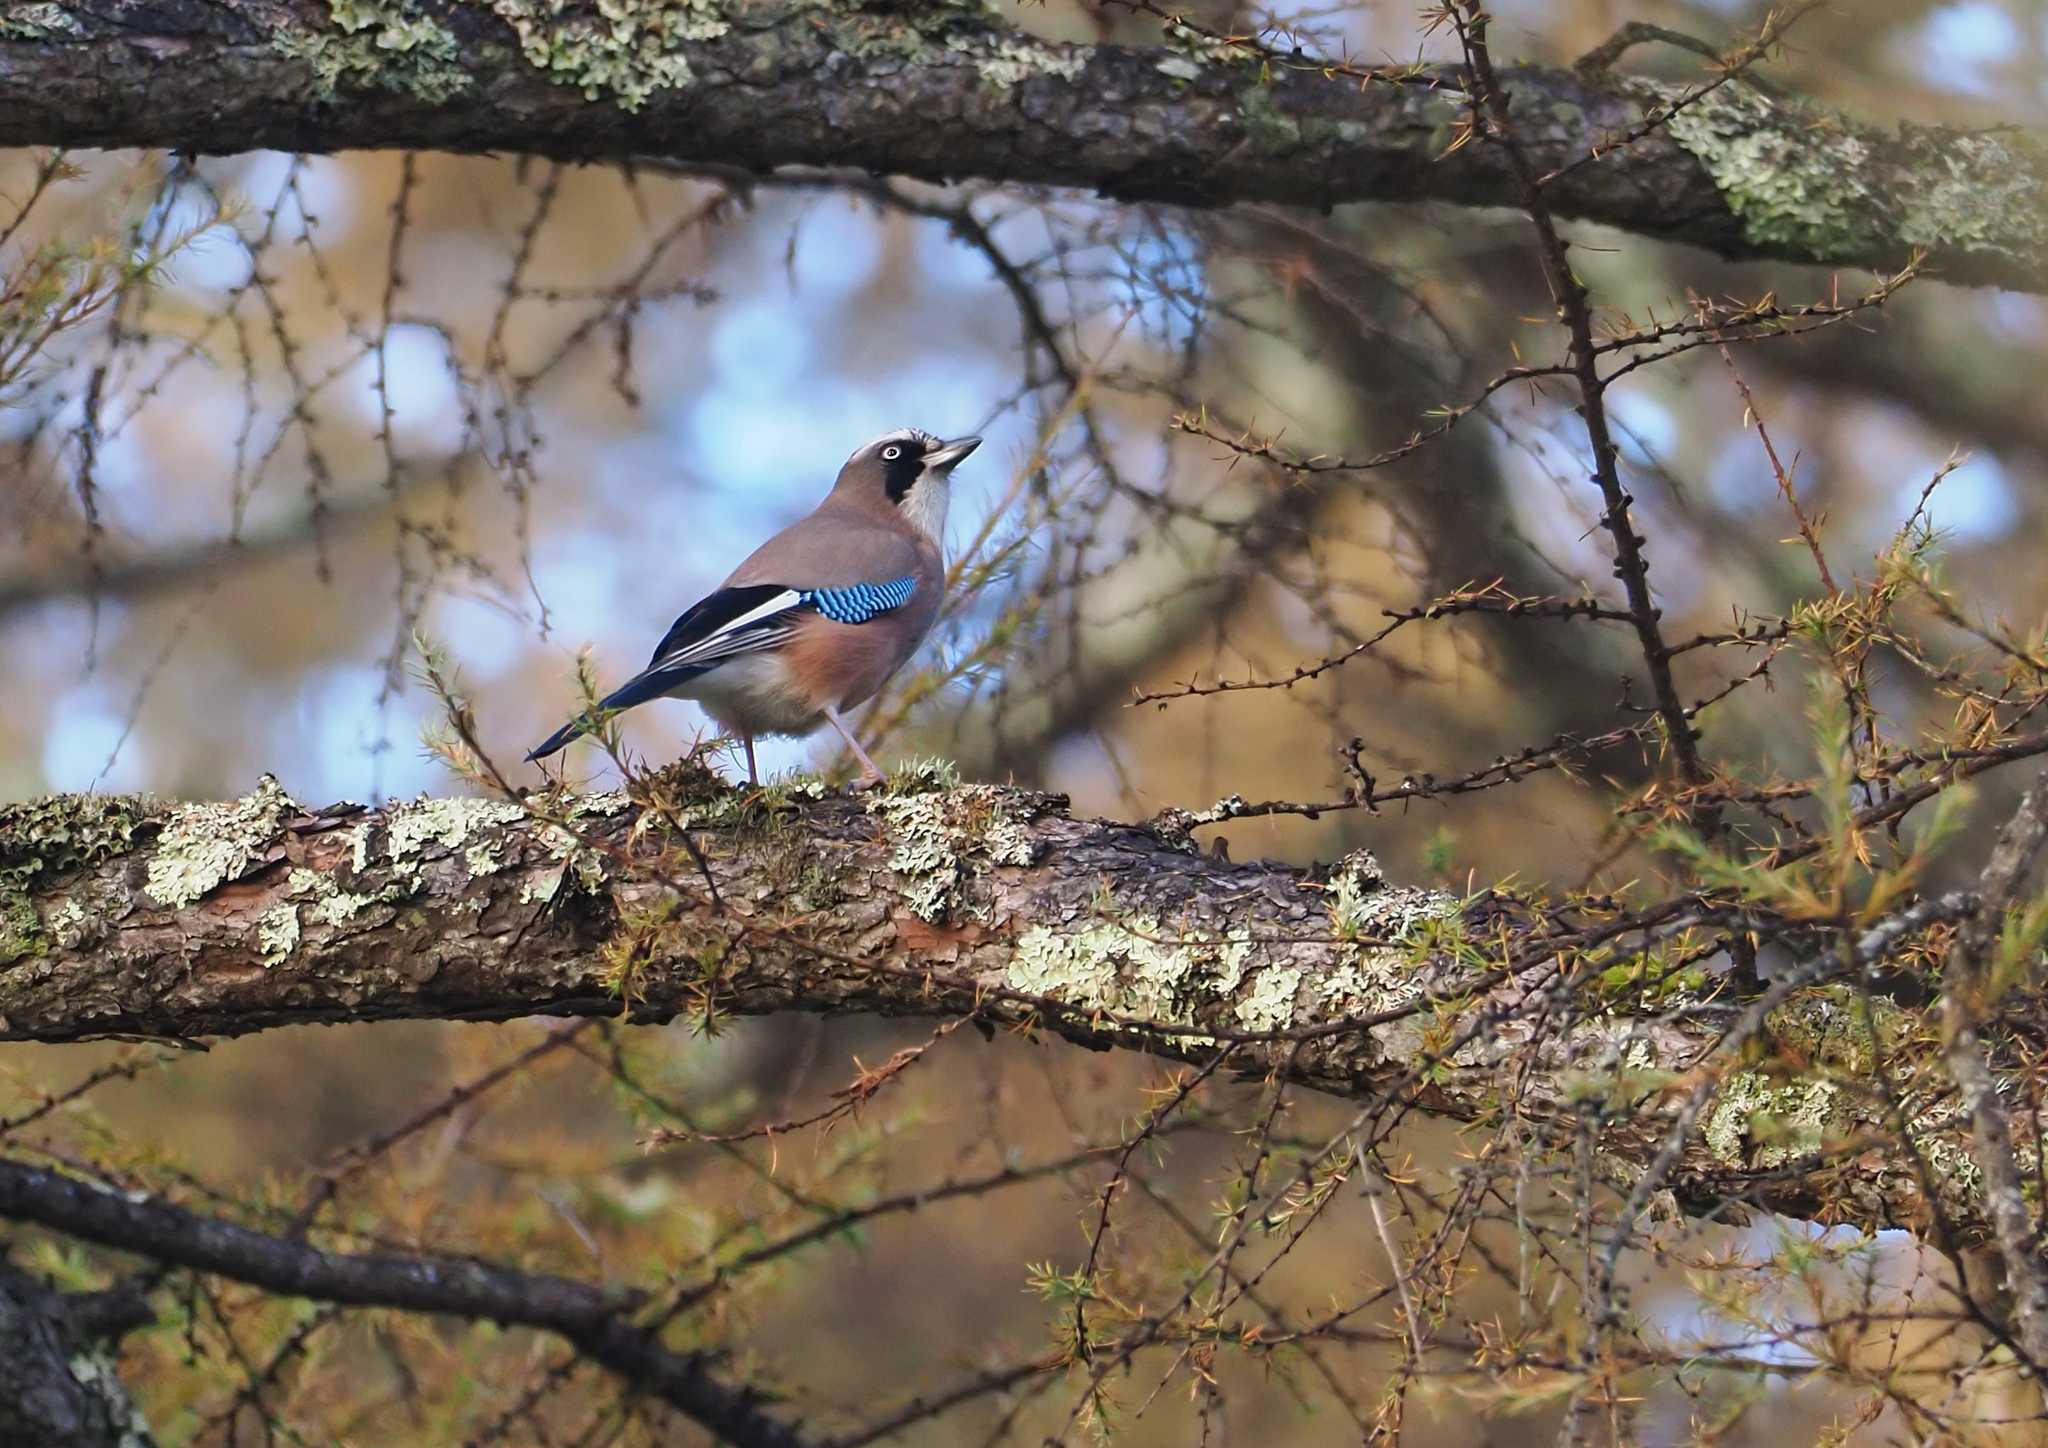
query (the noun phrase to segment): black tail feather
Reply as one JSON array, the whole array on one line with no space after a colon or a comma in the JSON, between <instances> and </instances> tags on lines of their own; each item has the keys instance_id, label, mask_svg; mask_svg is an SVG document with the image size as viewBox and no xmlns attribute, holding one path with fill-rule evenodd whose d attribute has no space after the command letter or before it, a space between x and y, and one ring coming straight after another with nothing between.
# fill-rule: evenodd
<instances>
[{"instance_id":1,"label":"black tail feather","mask_svg":"<svg viewBox=\"0 0 2048 1448\"><path fill-rule=\"evenodd\" d=\"M646 671L599 701L598 710L610 712L618 712L664 695L705 670L699 669ZM590 731L594 722L588 714L568 722L526 756L526 762L537 762L559 751L576 738Z\"/></svg>"}]
</instances>

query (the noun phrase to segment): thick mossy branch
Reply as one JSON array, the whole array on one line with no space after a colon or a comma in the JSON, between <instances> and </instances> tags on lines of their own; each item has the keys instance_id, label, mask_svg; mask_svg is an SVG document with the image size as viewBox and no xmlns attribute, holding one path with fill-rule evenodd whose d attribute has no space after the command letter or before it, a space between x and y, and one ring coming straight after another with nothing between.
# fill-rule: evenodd
<instances>
[{"instance_id":1,"label":"thick mossy branch","mask_svg":"<svg viewBox=\"0 0 2048 1448\"><path fill-rule=\"evenodd\" d=\"M1669 971L1630 954L1576 957L1564 978L1511 905L1392 885L1363 851L1319 871L1204 857L1174 831L1070 818L1059 796L958 782L930 765L874 796L847 799L806 781L741 795L703 776L658 775L659 813L615 792L551 802L543 819L503 800L425 799L377 811L301 808L268 779L246 798L210 805L61 797L7 808L0 823L14 950L0 965L0 1040L64 1042L110 1035L228 1036L291 1023L629 1012L637 1020L798 1010L940 1016L976 1011L991 1023L1026 1023L1080 1042L1206 1062L1227 1045L1233 1070L1273 1073L1355 1100L1394 1098L1466 1121L1516 1117L1570 1135L1590 1120L1611 1175L1624 1184L1655 1152L1686 1073L1729 1069L1711 1052L1733 1003L1695 971ZM1912 1163L1855 1146L1891 1123L1864 1093L1851 1003L1821 987L1774 1011L1767 1035L1788 1057L1815 1064L1800 1087L1781 1085L1767 1051L1747 1053L1670 1180L1677 1205L1725 1211L1729 1199L1869 1226L1925 1224L1929 1209ZM1979 1229L1977 1185L1952 1108L1932 1108L1914 1126L1944 1207L1966 1235ZM1901 1007L1888 1042L1899 1070L1922 1032ZM687 823L719 888L716 905L672 826Z\"/></svg>"},{"instance_id":2,"label":"thick mossy branch","mask_svg":"<svg viewBox=\"0 0 2048 1448\"><path fill-rule=\"evenodd\" d=\"M1256 200L1322 207L1357 199L1518 206L1521 195L1496 146L1450 147L1465 102L1448 75L1401 84L1253 64L1211 45L1148 49L1052 44L1015 31L986 0L932 0L897 8L837 0L624 0L555 5L523 0L140 0L92 6L55 1L11 7L0 21L0 145L169 146L189 153L389 147L595 159L641 156L748 171L793 164L858 168L937 180L973 175L1209 206ZM1917 247L1953 280L2048 290L2048 145L2030 133L1880 129L1733 82L1679 109L1669 123L1631 146L1610 147L1678 96L1671 88L1605 73L1524 67L1504 73L1519 143L1539 171L1568 168L1547 190L1554 211L1745 256L1894 269Z\"/></svg>"}]
</instances>

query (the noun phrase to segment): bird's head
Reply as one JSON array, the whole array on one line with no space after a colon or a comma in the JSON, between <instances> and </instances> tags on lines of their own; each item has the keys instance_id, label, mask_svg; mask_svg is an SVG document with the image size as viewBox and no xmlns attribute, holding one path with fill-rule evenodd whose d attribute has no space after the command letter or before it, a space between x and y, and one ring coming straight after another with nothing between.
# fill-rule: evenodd
<instances>
[{"instance_id":1,"label":"bird's head","mask_svg":"<svg viewBox=\"0 0 2048 1448\"><path fill-rule=\"evenodd\" d=\"M835 491L901 511L900 515L936 542L942 539L946 516L949 478L953 469L982 443L975 435L945 441L921 430L907 428L888 433L859 448L842 467Z\"/></svg>"}]
</instances>

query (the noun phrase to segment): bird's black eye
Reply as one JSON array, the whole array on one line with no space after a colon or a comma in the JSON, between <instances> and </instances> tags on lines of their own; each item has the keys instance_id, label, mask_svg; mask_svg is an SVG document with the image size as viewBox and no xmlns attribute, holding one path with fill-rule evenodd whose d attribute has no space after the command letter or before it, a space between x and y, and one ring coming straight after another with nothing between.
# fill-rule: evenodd
<instances>
[{"instance_id":1,"label":"bird's black eye","mask_svg":"<svg viewBox=\"0 0 2048 1448\"><path fill-rule=\"evenodd\" d=\"M881 457L887 461L893 461L901 457L903 451L900 445L892 444L882 450Z\"/></svg>"}]
</instances>

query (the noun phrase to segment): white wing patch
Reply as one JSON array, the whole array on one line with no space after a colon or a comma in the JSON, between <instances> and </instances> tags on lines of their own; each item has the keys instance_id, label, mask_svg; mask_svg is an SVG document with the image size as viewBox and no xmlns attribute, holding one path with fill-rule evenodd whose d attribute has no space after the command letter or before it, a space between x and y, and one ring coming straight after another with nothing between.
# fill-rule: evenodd
<instances>
[{"instance_id":1,"label":"white wing patch","mask_svg":"<svg viewBox=\"0 0 2048 1448\"><path fill-rule=\"evenodd\" d=\"M681 647L655 661L645 672L658 672L712 663L739 653L750 652L784 642L793 630L790 626L773 627L771 620L802 605L805 596L797 590L785 589L703 637Z\"/></svg>"}]
</instances>

